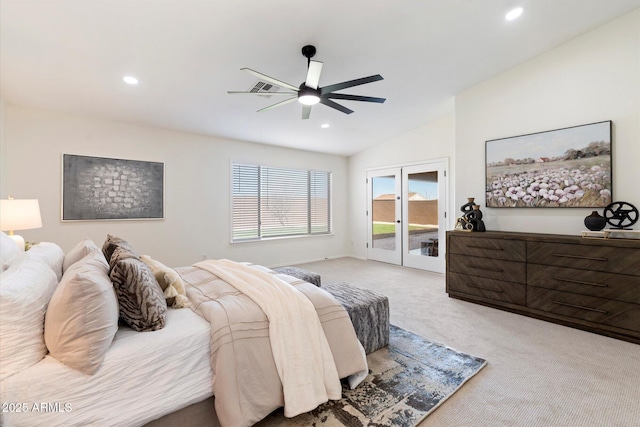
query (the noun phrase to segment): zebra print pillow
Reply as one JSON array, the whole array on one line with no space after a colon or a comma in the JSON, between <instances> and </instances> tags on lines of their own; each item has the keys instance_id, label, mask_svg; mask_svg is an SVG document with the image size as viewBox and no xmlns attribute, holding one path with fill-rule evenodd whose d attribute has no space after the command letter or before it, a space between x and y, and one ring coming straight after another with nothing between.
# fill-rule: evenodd
<instances>
[{"instance_id":1,"label":"zebra print pillow","mask_svg":"<svg viewBox=\"0 0 640 427\"><path fill-rule=\"evenodd\" d=\"M131 245L125 240L117 236L113 236L109 234L102 247L102 251L108 263L110 263L112 256L116 249L121 248L126 249L132 253L137 257L137 254Z\"/></svg>"},{"instance_id":2,"label":"zebra print pillow","mask_svg":"<svg viewBox=\"0 0 640 427\"><path fill-rule=\"evenodd\" d=\"M124 248L118 248L112 253L110 278L113 283L118 298L120 317L136 331L152 331L161 329L165 326L167 306L161 287L148 267L133 253Z\"/></svg>"}]
</instances>

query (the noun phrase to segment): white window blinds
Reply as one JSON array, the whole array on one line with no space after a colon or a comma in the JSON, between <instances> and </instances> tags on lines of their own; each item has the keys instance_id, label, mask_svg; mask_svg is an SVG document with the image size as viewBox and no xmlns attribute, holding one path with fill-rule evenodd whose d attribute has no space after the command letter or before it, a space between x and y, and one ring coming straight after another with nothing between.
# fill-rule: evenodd
<instances>
[{"instance_id":1,"label":"white window blinds","mask_svg":"<svg viewBox=\"0 0 640 427\"><path fill-rule=\"evenodd\" d=\"M238 241L301 235L326 234L331 232L331 173L324 171L302 170L233 163L232 169L232 241Z\"/></svg>"}]
</instances>

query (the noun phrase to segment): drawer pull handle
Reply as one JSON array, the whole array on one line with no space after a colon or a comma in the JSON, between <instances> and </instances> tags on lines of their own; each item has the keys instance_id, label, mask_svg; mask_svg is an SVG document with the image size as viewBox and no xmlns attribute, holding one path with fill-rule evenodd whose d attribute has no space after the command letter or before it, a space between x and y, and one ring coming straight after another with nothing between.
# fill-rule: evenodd
<instances>
[{"instance_id":1,"label":"drawer pull handle","mask_svg":"<svg viewBox=\"0 0 640 427\"><path fill-rule=\"evenodd\" d=\"M468 248L482 249L487 250L504 251L504 249L502 248L496 248L479 246L471 245L467 245Z\"/></svg>"},{"instance_id":2,"label":"drawer pull handle","mask_svg":"<svg viewBox=\"0 0 640 427\"><path fill-rule=\"evenodd\" d=\"M565 278L556 278L556 280L566 282L580 284L592 286L603 287L608 287L608 285L606 284L593 283L591 282L577 280Z\"/></svg>"},{"instance_id":3,"label":"drawer pull handle","mask_svg":"<svg viewBox=\"0 0 640 427\"><path fill-rule=\"evenodd\" d=\"M565 303L557 301L554 300L553 303L560 305L567 306L580 309L596 312L604 314L607 314L608 312L604 310L596 309L573 304Z\"/></svg>"},{"instance_id":4,"label":"drawer pull handle","mask_svg":"<svg viewBox=\"0 0 640 427\"><path fill-rule=\"evenodd\" d=\"M576 259L580 259L594 261L601 261L605 262L609 260L607 258L593 257L580 256L576 255L562 254L553 253L552 255L558 257L563 257Z\"/></svg>"},{"instance_id":5,"label":"drawer pull handle","mask_svg":"<svg viewBox=\"0 0 640 427\"><path fill-rule=\"evenodd\" d=\"M472 285L468 285L469 287L487 291L499 293L503 293L505 291L501 290L497 290L485 288L480 286Z\"/></svg>"},{"instance_id":6,"label":"drawer pull handle","mask_svg":"<svg viewBox=\"0 0 640 427\"><path fill-rule=\"evenodd\" d=\"M469 264L469 267L478 269L483 270L498 272L504 272L504 270L500 268L494 268L482 266L474 265Z\"/></svg>"}]
</instances>

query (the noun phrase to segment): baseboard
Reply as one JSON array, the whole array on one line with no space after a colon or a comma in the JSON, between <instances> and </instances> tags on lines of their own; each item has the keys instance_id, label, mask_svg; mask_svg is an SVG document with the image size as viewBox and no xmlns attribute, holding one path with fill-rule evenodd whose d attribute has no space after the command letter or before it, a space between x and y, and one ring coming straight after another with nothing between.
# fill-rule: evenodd
<instances>
[{"instance_id":1,"label":"baseboard","mask_svg":"<svg viewBox=\"0 0 640 427\"><path fill-rule=\"evenodd\" d=\"M329 257L311 259L303 260L292 261L287 263L270 265L266 266L269 268L275 268L289 266L294 266L300 264L304 264L323 261L328 260L342 258L357 258L353 256L348 254L343 254L341 255L337 255ZM363 259L362 257L357 259Z\"/></svg>"}]
</instances>

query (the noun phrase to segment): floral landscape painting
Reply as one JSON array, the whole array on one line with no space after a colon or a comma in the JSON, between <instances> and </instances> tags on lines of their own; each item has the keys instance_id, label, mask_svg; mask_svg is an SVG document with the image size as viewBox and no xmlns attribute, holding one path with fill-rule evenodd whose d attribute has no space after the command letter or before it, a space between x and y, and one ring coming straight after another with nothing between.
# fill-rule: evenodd
<instances>
[{"instance_id":1,"label":"floral landscape painting","mask_svg":"<svg viewBox=\"0 0 640 427\"><path fill-rule=\"evenodd\" d=\"M486 141L486 207L606 207L612 202L611 135L611 120L597 123L526 135Z\"/></svg>"}]
</instances>

